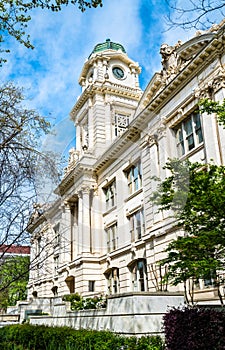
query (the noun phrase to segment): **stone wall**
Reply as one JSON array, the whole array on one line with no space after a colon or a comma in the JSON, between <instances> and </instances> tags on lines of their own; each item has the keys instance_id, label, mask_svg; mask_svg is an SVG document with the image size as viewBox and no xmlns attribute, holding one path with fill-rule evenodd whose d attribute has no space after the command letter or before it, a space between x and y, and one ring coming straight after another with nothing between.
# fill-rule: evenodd
<instances>
[{"instance_id":1,"label":"stone wall","mask_svg":"<svg viewBox=\"0 0 225 350\"><path fill-rule=\"evenodd\" d=\"M127 335L134 335L138 336L150 334L158 334L162 333L162 318L168 307L178 306L184 303L183 295L178 293L147 293L127 293L109 297L106 309L94 310L70 311L70 306L68 302L63 302L58 299L53 300L52 314L50 315L36 316L30 315L30 323L35 325L64 326L68 326L77 329L109 330L116 333Z\"/></svg>"}]
</instances>

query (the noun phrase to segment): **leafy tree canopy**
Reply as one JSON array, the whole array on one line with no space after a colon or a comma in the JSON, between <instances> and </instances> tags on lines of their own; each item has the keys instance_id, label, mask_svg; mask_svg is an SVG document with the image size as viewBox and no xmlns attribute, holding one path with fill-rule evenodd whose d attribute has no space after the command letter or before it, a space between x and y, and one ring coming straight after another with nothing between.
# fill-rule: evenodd
<instances>
[{"instance_id":1,"label":"leafy tree canopy","mask_svg":"<svg viewBox=\"0 0 225 350\"><path fill-rule=\"evenodd\" d=\"M208 99L203 99L201 100L200 100L199 104L201 112L202 113L215 114L213 113L217 114L217 116L219 124L224 126L225 128L225 98L222 103Z\"/></svg>"},{"instance_id":2,"label":"leafy tree canopy","mask_svg":"<svg viewBox=\"0 0 225 350\"><path fill-rule=\"evenodd\" d=\"M209 277L213 270L216 275L216 271L225 269L225 190L225 167L212 164L205 165L198 163L192 163L188 160L181 162L178 160L170 160L165 167L172 174L159 184L158 191L154 193L151 199L159 205L160 210L174 209L177 225L183 229L185 234L180 236L169 244L166 250L168 256L161 262L162 265L169 264L169 268L166 277L175 285L181 282L185 282L190 278L196 279ZM220 285L221 281L215 274L215 284Z\"/></svg>"},{"instance_id":3,"label":"leafy tree canopy","mask_svg":"<svg viewBox=\"0 0 225 350\"><path fill-rule=\"evenodd\" d=\"M8 305L14 306L18 300L25 300L27 293L27 286L29 275L29 256L11 256L13 257L8 257L1 261L0 268L0 286L1 284L0 293L0 309L6 309Z\"/></svg>"}]
</instances>

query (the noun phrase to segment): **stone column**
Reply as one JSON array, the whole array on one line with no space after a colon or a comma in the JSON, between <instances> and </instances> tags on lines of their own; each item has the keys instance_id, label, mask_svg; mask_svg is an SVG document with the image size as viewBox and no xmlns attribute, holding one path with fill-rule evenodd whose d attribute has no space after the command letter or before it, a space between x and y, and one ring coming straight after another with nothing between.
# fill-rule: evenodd
<instances>
[{"instance_id":1,"label":"stone column","mask_svg":"<svg viewBox=\"0 0 225 350\"><path fill-rule=\"evenodd\" d=\"M81 132L80 125L77 123L75 123L76 131L76 149L79 151L81 151L81 145L80 140L81 134L80 136Z\"/></svg>"},{"instance_id":2,"label":"stone column","mask_svg":"<svg viewBox=\"0 0 225 350\"><path fill-rule=\"evenodd\" d=\"M219 101L221 102L224 100L225 96L225 75L223 71L221 71L214 79L212 85L213 88L215 101ZM217 123L217 127L216 131L218 140L218 148L220 160L220 164L223 165L225 164L225 131L224 126Z\"/></svg>"},{"instance_id":3,"label":"stone column","mask_svg":"<svg viewBox=\"0 0 225 350\"><path fill-rule=\"evenodd\" d=\"M83 201L82 192L81 190L78 194L78 227L77 244L77 254L80 255L82 251L82 244L83 226Z\"/></svg>"},{"instance_id":4,"label":"stone column","mask_svg":"<svg viewBox=\"0 0 225 350\"><path fill-rule=\"evenodd\" d=\"M71 261L73 261L76 257L78 253L78 245L79 239L78 226L78 202L74 202L71 207Z\"/></svg>"},{"instance_id":5,"label":"stone column","mask_svg":"<svg viewBox=\"0 0 225 350\"><path fill-rule=\"evenodd\" d=\"M102 250L102 233L103 231L102 224L101 207L100 209L101 204L98 192L98 188L96 187L91 193L91 204L90 202L91 210L91 226L90 230L91 230L90 234L91 238L91 252L94 253L100 253Z\"/></svg>"},{"instance_id":6,"label":"stone column","mask_svg":"<svg viewBox=\"0 0 225 350\"><path fill-rule=\"evenodd\" d=\"M82 227L83 227L82 232L82 253L90 252L90 243L91 245L90 238L90 189L87 187L86 187L82 189L82 220L83 218Z\"/></svg>"},{"instance_id":7,"label":"stone column","mask_svg":"<svg viewBox=\"0 0 225 350\"><path fill-rule=\"evenodd\" d=\"M60 233L61 237L61 245L62 253L60 259L61 260L60 262L61 264L66 263L70 261L71 252L70 251L71 248L70 243L70 238L71 230L70 232L71 216L70 207L68 203L66 201L62 207L62 228Z\"/></svg>"},{"instance_id":8,"label":"stone column","mask_svg":"<svg viewBox=\"0 0 225 350\"><path fill-rule=\"evenodd\" d=\"M203 137L204 147L204 155L205 159L204 159L206 163L209 163L212 158L216 164L220 165L221 163L221 146L219 136L217 118L216 114L213 114L201 113L201 121ZM196 89L195 91L195 95L199 100L207 98L210 99L214 99L214 95L213 97L212 94L211 84L205 84L207 85ZM210 131L210 137L208 137L209 129Z\"/></svg>"}]
</instances>

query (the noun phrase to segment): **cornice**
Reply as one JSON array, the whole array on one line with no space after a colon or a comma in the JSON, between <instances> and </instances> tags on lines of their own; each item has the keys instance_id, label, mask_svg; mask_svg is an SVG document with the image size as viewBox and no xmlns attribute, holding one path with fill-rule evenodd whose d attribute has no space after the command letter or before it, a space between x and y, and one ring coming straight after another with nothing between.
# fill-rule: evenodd
<instances>
[{"instance_id":1,"label":"cornice","mask_svg":"<svg viewBox=\"0 0 225 350\"><path fill-rule=\"evenodd\" d=\"M32 234L37 227L44 224L44 222L47 222L47 218L50 217L51 217L58 212L58 209L61 203L61 199L60 196L57 200L52 203L48 203L47 207L46 205L40 206L40 209L44 211L43 212L41 215L39 215L34 211L32 216L31 216L27 231Z\"/></svg>"},{"instance_id":2,"label":"cornice","mask_svg":"<svg viewBox=\"0 0 225 350\"><path fill-rule=\"evenodd\" d=\"M104 167L105 167L110 163L114 161L115 157L117 157L119 153L130 147L130 144L138 140L140 135L141 130L134 126L132 126L132 122L125 133L112 144L95 164L94 168L97 173Z\"/></svg>"},{"instance_id":3,"label":"cornice","mask_svg":"<svg viewBox=\"0 0 225 350\"><path fill-rule=\"evenodd\" d=\"M119 84L112 83L108 81L104 81L103 83L99 81L95 81L93 84L87 87L79 98L75 105L70 113L71 120L75 120L76 116L78 112L82 107L88 99L88 98L93 97L93 95L97 93L102 94L111 94L116 95L119 97L124 97L135 100L135 101L139 101L143 92L140 88L133 88L129 87Z\"/></svg>"},{"instance_id":4,"label":"cornice","mask_svg":"<svg viewBox=\"0 0 225 350\"><path fill-rule=\"evenodd\" d=\"M106 50L103 52L98 52L93 54L90 59L87 60L84 65L81 73L79 78L79 82L81 85L82 80L85 79L86 75L88 71L93 65L99 61L104 61L108 64L109 61L113 59L118 59L125 63L126 64L131 68L135 68L138 74L140 74L141 70L140 66L139 66L138 62L135 62L128 57L126 53L120 51L116 51L112 50L108 49L110 50Z\"/></svg>"},{"instance_id":5,"label":"cornice","mask_svg":"<svg viewBox=\"0 0 225 350\"><path fill-rule=\"evenodd\" d=\"M175 74L173 79L166 83L163 78L163 75L159 73L157 75L157 80L154 76L150 82L147 89L149 89L147 94L143 96L143 101L144 102L140 101L145 107L148 111L152 111L157 109L157 108L162 102L167 103L169 97L170 98L178 91L183 88L184 84L191 80L196 73L205 67L209 62L209 55L211 60L217 56L223 51L224 39L224 34L223 29L217 33L210 33L199 36L192 39L180 46L177 50L179 53L179 55L187 55L186 57L191 54L194 49L198 52L191 60L186 62L181 70L176 74Z\"/></svg>"},{"instance_id":6,"label":"cornice","mask_svg":"<svg viewBox=\"0 0 225 350\"><path fill-rule=\"evenodd\" d=\"M137 140L141 132L145 128L147 124L156 114L158 110L165 106L168 101L186 85L196 75L196 71L202 71L209 63L209 56L211 61L215 58L223 47L224 35L220 37L214 35L212 40L196 55L170 83L166 85L134 119L129 126L127 131L113 144L110 147L101 157L99 161L95 165L96 172L99 172L102 168L107 166L118 154L120 152L128 147L129 141ZM160 83L157 75L153 84L154 87L161 84ZM190 96L192 100L194 96ZM193 95L193 92L190 93Z\"/></svg>"},{"instance_id":7,"label":"cornice","mask_svg":"<svg viewBox=\"0 0 225 350\"><path fill-rule=\"evenodd\" d=\"M202 71L209 63L211 61L223 50L222 44L223 46L224 36L218 38L214 36L212 40L183 68L175 77L172 81L171 81L154 97L140 114L148 114L150 112L156 113L156 111L164 106L168 101L172 97L184 87L188 82L192 80L196 73ZM140 115L136 118L137 120L141 116Z\"/></svg>"},{"instance_id":8,"label":"cornice","mask_svg":"<svg viewBox=\"0 0 225 350\"><path fill-rule=\"evenodd\" d=\"M196 36L187 41L179 47L176 50L176 51L179 56L180 57L186 60L196 53L196 51L200 51L203 46L206 46L208 42L214 38L216 34L211 32L212 33L207 33L199 35Z\"/></svg>"},{"instance_id":9,"label":"cornice","mask_svg":"<svg viewBox=\"0 0 225 350\"><path fill-rule=\"evenodd\" d=\"M96 158L92 157L87 157L83 156L79 162L74 164L74 167L71 167L69 172L67 173L58 186L54 192L62 196L65 192L73 186L78 180L80 178L85 175L92 176L93 176L94 172L94 164L96 160ZM90 163L85 163L88 162Z\"/></svg>"}]
</instances>

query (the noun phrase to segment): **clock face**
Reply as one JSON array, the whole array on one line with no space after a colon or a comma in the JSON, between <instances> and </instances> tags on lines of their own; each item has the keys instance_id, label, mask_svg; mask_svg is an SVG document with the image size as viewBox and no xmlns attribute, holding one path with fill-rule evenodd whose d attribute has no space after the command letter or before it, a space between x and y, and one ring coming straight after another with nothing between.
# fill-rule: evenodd
<instances>
[{"instance_id":1,"label":"clock face","mask_svg":"<svg viewBox=\"0 0 225 350\"><path fill-rule=\"evenodd\" d=\"M124 77L124 71L119 67L113 67L112 71L115 77L119 79L125 78Z\"/></svg>"}]
</instances>

